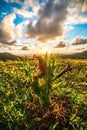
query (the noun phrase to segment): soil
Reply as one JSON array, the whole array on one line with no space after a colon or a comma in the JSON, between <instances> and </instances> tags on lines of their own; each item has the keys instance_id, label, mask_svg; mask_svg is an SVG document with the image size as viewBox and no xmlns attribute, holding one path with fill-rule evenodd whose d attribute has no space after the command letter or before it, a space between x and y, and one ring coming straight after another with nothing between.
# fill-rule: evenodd
<instances>
[{"instance_id":1,"label":"soil","mask_svg":"<svg viewBox=\"0 0 87 130\"><path fill-rule=\"evenodd\" d=\"M69 117L70 105L71 107L69 99L65 96L58 97L54 96L52 96L50 100L50 104L47 106L42 106L39 101L39 98L35 95L33 95L29 101L27 103L27 109L28 115L26 123L26 130L50 130L48 129L54 125L56 125L56 126L55 130L64 130L64 128L68 128L68 129L72 130L72 128L70 124L69 123ZM23 126L20 127L23 129Z\"/></svg>"}]
</instances>

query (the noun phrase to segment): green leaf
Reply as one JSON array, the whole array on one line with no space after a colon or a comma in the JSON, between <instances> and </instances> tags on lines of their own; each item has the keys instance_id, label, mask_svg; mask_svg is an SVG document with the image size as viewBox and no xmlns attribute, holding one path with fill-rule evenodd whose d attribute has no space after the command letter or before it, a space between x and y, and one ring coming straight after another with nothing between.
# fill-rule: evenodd
<instances>
[{"instance_id":1,"label":"green leaf","mask_svg":"<svg viewBox=\"0 0 87 130\"><path fill-rule=\"evenodd\" d=\"M56 124L50 126L48 130L55 130L55 129L58 124L58 122L54 123Z\"/></svg>"},{"instance_id":2,"label":"green leaf","mask_svg":"<svg viewBox=\"0 0 87 130\"><path fill-rule=\"evenodd\" d=\"M59 88L62 83L61 81L60 83L54 84L52 88L55 90L59 89L58 88L58 86Z\"/></svg>"}]
</instances>

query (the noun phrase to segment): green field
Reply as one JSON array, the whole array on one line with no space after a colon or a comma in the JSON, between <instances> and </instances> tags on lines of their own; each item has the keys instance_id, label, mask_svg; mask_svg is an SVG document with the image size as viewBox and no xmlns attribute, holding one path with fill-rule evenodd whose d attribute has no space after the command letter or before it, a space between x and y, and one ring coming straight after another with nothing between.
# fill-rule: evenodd
<instances>
[{"instance_id":1,"label":"green field","mask_svg":"<svg viewBox=\"0 0 87 130\"><path fill-rule=\"evenodd\" d=\"M38 74L40 70L39 71L38 66L39 62L38 59L25 59L24 61L20 61L19 59L15 61L5 61L7 62L0 61L0 130L87 130L87 60L79 60L63 59L50 57L50 58L45 57L44 62L45 60L46 66L46 73L42 75L40 76L42 77L33 77L32 74ZM54 79L67 65L71 66L72 70L65 73L58 78L54 80Z\"/></svg>"}]
</instances>

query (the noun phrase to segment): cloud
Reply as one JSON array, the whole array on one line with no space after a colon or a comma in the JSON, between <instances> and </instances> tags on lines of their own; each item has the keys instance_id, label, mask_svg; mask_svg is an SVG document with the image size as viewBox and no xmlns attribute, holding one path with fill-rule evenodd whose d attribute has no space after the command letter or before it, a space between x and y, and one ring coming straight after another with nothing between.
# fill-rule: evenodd
<instances>
[{"instance_id":1,"label":"cloud","mask_svg":"<svg viewBox=\"0 0 87 130\"><path fill-rule=\"evenodd\" d=\"M6 16L8 14L6 12L2 12L2 16Z\"/></svg>"},{"instance_id":2,"label":"cloud","mask_svg":"<svg viewBox=\"0 0 87 130\"><path fill-rule=\"evenodd\" d=\"M18 42L20 37L20 40L23 36L23 32L25 28L29 22L29 21L26 20L17 25L14 24L14 19L15 21L16 16L13 12L12 14L10 14L4 17L4 18L0 24L0 42L4 44L10 45L14 45L20 43Z\"/></svg>"},{"instance_id":3,"label":"cloud","mask_svg":"<svg viewBox=\"0 0 87 130\"><path fill-rule=\"evenodd\" d=\"M35 6L36 5L37 7L38 3L38 0L24 0L24 6Z\"/></svg>"},{"instance_id":4,"label":"cloud","mask_svg":"<svg viewBox=\"0 0 87 130\"><path fill-rule=\"evenodd\" d=\"M87 44L87 39L82 38L79 36L72 41L72 45L80 45Z\"/></svg>"},{"instance_id":5,"label":"cloud","mask_svg":"<svg viewBox=\"0 0 87 130\"><path fill-rule=\"evenodd\" d=\"M53 48L62 48L66 47L66 43L62 41L61 41Z\"/></svg>"},{"instance_id":6,"label":"cloud","mask_svg":"<svg viewBox=\"0 0 87 130\"><path fill-rule=\"evenodd\" d=\"M79 11L78 13L72 11L68 14L68 16L66 20L66 24L82 24L87 23L87 16L82 14L81 15ZM71 12L72 12L72 13L71 14ZM73 16L73 17L72 18L72 16Z\"/></svg>"},{"instance_id":7,"label":"cloud","mask_svg":"<svg viewBox=\"0 0 87 130\"><path fill-rule=\"evenodd\" d=\"M67 13L68 0L64 0L64 1L59 0L59 2L54 3L56 2L52 0L48 0L48 2L46 4L42 5L40 9L39 10L38 15L38 19L36 23L34 25L32 20L31 22L30 22L28 26L27 33L26 31L26 36L30 38L35 38L40 41L44 42L50 39L53 39L58 36L62 35L64 30L63 27L63 26Z\"/></svg>"},{"instance_id":8,"label":"cloud","mask_svg":"<svg viewBox=\"0 0 87 130\"><path fill-rule=\"evenodd\" d=\"M10 44L6 44L0 43L0 50L12 50L14 46L13 43L10 47Z\"/></svg>"},{"instance_id":9,"label":"cloud","mask_svg":"<svg viewBox=\"0 0 87 130\"><path fill-rule=\"evenodd\" d=\"M69 0L49 0L47 1L43 4L40 6L38 13L38 19L35 24L32 20L29 24L28 27L26 34L26 37L31 38L35 38L40 41L43 42L45 42L49 40L52 40L59 36L62 36L66 30L63 29L65 29L64 26L65 22L67 24L74 23L74 24L78 23L82 23L87 22L87 17L81 14L83 12L87 10L86 8L87 2L86 0L75 0L77 1L73 0L71 1ZM70 28L68 29L72 29L74 28Z\"/></svg>"},{"instance_id":10,"label":"cloud","mask_svg":"<svg viewBox=\"0 0 87 130\"><path fill-rule=\"evenodd\" d=\"M0 50L8 49L7 48L7 46L6 46L1 43L0 44Z\"/></svg>"},{"instance_id":11,"label":"cloud","mask_svg":"<svg viewBox=\"0 0 87 130\"><path fill-rule=\"evenodd\" d=\"M25 24L21 23L17 25L17 27L16 25L14 29L15 31L15 35L18 39L19 38L23 37L23 29L24 25Z\"/></svg>"},{"instance_id":12,"label":"cloud","mask_svg":"<svg viewBox=\"0 0 87 130\"><path fill-rule=\"evenodd\" d=\"M76 13L74 12L80 13L78 12L83 12L87 11L87 0L71 0L73 1L69 1L68 11L69 10L70 12L70 9L72 14L73 12Z\"/></svg>"},{"instance_id":13,"label":"cloud","mask_svg":"<svg viewBox=\"0 0 87 130\"><path fill-rule=\"evenodd\" d=\"M33 12L30 12L27 10L23 8L21 9L14 8L14 11L15 13L20 15L26 18L32 18L32 17L37 15Z\"/></svg>"},{"instance_id":14,"label":"cloud","mask_svg":"<svg viewBox=\"0 0 87 130\"><path fill-rule=\"evenodd\" d=\"M5 42L5 44L10 45L16 45L18 43L16 42L18 41L14 40L10 42Z\"/></svg>"},{"instance_id":15,"label":"cloud","mask_svg":"<svg viewBox=\"0 0 87 130\"><path fill-rule=\"evenodd\" d=\"M26 46L24 46L20 49L23 50L31 50Z\"/></svg>"},{"instance_id":16,"label":"cloud","mask_svg":"<svg viewBox=\"0 0 87 130\"><path fill-rule=\"evenodd\" d=\"M23 8L28 9L26 8L31 7L32 8L32 12L37 15L36 16L39 14L38 13L38 12L40 8L39 0L25 0L23 6Z\"/></svg>"},{"instance_id":17,"label":"cloud","mask_svg":"<svg viewBox=\"0 0 87 130\"><path fill-rule=\"evenodd\" d=\"M38 39L39 43L37 46L38 48L40 43L41 46L41 42L45 42L47 43L49 41L54 42L50 40L55 40L56 38L60 39L58 38L65 35L63 34L66 33L73 29L74 26L69 24L87 23L87 15L83 15L86 14L83 12L87 11L87 0L71 0L73 1L67 0L42 0L42 3L39 2L39 0L23 0L25 1L17 0L6 0L4 1L11 2L15 2L19 4L21 3L22 4L21 9L14 8L14 13L4 17L4 18L0 24L0 42L7 45L12 45L16 44L16 40L15 42L14 39L19 39L20 37L20 41L21 43L21 38L25 38L23 37L25 36L28 38ZM16 17L15 13L22 16L23 17L25 17L25 21L17 25L14 25L14 20ZM63 42L59 42L59 44L55 47L59 48L62 48L66 46L67 45ZM25 35L24 35L23 34L26 30L26 25L27 27L27 31ZM29 13L28 9L31 8L31 10ZM37 16L38 17L33 17L33 16ZM85 44L84 41L83 44ZM75 42L74 45L76 44ZM30 21L31 20L33 21ZM58 41L57 42L58 44Z\"/></svg>"},{"instance_id":18,"label":"cloud","mask_svg":"<svg viewBox=\"0 0 87 130\"><path fill-rule=\"evenodd\" d=\"M24 21L14 27L14 30L15 34L14 34L17 39L19 38L20 39L24 37L24 33L26 29L26 27L29 23L29 21L27 20Z\"/></svg>"},{"instance_id":19,"label":"cloud","mask_svg":"<svg viewBox=\"0 0 87 130\"><path fill-rule=\"evenodd\" d=\"M78 24L81 23L79 24L86 23L87 23L87 15L84 15L84 14L87 10L87 0L73 0L69 2L68 11L68 13L66 21L67 24Z\"/></svg>"},{"instance_id":20,"label":"cloud","mask_svg":"<svg viewBox=\"0 0 87 130\"><path fill-rule=\"evenodd\" d=\"M74 27L70 25L65 25L64 27L65 33L67 33L72 30L74 29Z\"/></svg>"},{"instance_id":21,"label":"cloud","mask_svg":"<svg viewBox=\"0 0 87 130\"><path fill-rule=\"evenodd\" d=\"M12 14L10 14L6 16L0 24L0 42L6 44L14 44L13 40L14 38L14 26L15 26L13 22L16 17L14 13Z\"/></svg>"},{"instance_id":22,"label":"cloud","mask_svg":"<svg viewBox=\"0 0 87 130\"><path fill-rule=\"evenodd\" d=\"M75 50L85 50L85 48L78 48Z\"/></svg>"},{"instance_id":23,"label":"cloud","mask_svg":"<svg viewBox=\"0 0 87 130\"><path fill-rule=\"evenodd\" d=\"M79 1L81 2L80 3L81 12L83 12L87 11L87 0L80 0L78 1L79 4Z\"/></svg>"},{"instance_id":24,"label":"cloud","mask_svg":"<svg viewBox=\"0 0 87 130\"><path fill-rule=\"evenodd\" d=\"M21 3L21 1L19 0L5 0L5 2L6 2L9 3L7 2L16 3Z\"/></svg>"}]
</instances>

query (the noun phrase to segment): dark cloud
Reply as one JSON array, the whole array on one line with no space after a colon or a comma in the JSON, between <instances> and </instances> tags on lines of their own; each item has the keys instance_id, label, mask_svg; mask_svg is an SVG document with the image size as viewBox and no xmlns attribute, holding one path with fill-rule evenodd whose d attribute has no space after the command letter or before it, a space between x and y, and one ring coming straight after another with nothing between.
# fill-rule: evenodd
<instances>
[{"instance_id":1,"label":"dark cloud","mask_svg":"<svg viewBox=\"0 0 87 130\"><path fill-rule=\"evenodd\" d=\"M23 46L21 50L30 50L27 46Z\"/></svg>"},{"instance_id":2,"label":"dark cloud","mask_svg":"<svg viewBox=\"0 0 87 130\"><path fill-rule=\"evenodd\" d=\"M61 48L66 47L66 46L65 42L61 41L53 48Z\"/></svg>"},{"instance_id":3,"label":"dark cloud","mask_svg":"<svg viewBox=\"0 0 87 130\"><path fill-rule=\"evenodd\" d=\"M80 45L87 44L87 39L81 38L82 37L78 37L72 41L72 45Z\"/></svg>"},{"instance_id":4,"label":"dark cloud","mask_svg":"<svg viewBox=\"0 0 87 130\"><path fill-rule=\"evenodd\" d=\"M13 44L12 45L8 44L6 44L0 43L0 49L3 50L13 50L13 47L15 46L12 46Z\"/></svg>"},{"instance_id":5,"label":"dark cloud","mask_svg":"<svg viewBox=\"0 0 87 130\"><path fill-rule=\"evenodd\" d=\"M2 29L4 28L0 29L0 42L6 44L8 44L11 39L11 37L7 31L5 30Z\"/></svg>"},{"instance_id":6,"label":"dark cloud","mask_svg":"<svg viewBox=\"0 0 87 130\"><path fill-rule=\"evenodd\" d=\"M38 18L39 16L38 20L35 25L34 25L32 21L29 23L27 31L27 37L39 39L37 40L41 41L46 41L50 39L53 39L58 36L62 35L64 30L63 29L64 20L65 20L67 13L68 0L60 0L59 2L55 2L55 0L54 1L52 0L47 0L49 1L45 4L47 5L42 6L39 11L38 14Z\"/></svg>"},{"instance_id":7,"label":"dark cloud","mask_svg":"<svg viewBox=\"0 0 87 130\"><path fill-rule=\"evenodd\" d=\"M0 42L4 44L11 45L16 45L18 43L16 42L18 41L14 40L10 42L8 42L4 39L0 39Z\"/></svg>"},{"instance_id":8,"label":"dark cloud","mask_svg":"<svg viewBox=\"0 0 87 130\"><path fill-rule=\"evenodd\" d=\"M8 50L14 50L10 47L8 47Z\"/></svg>"}]
</instances>

